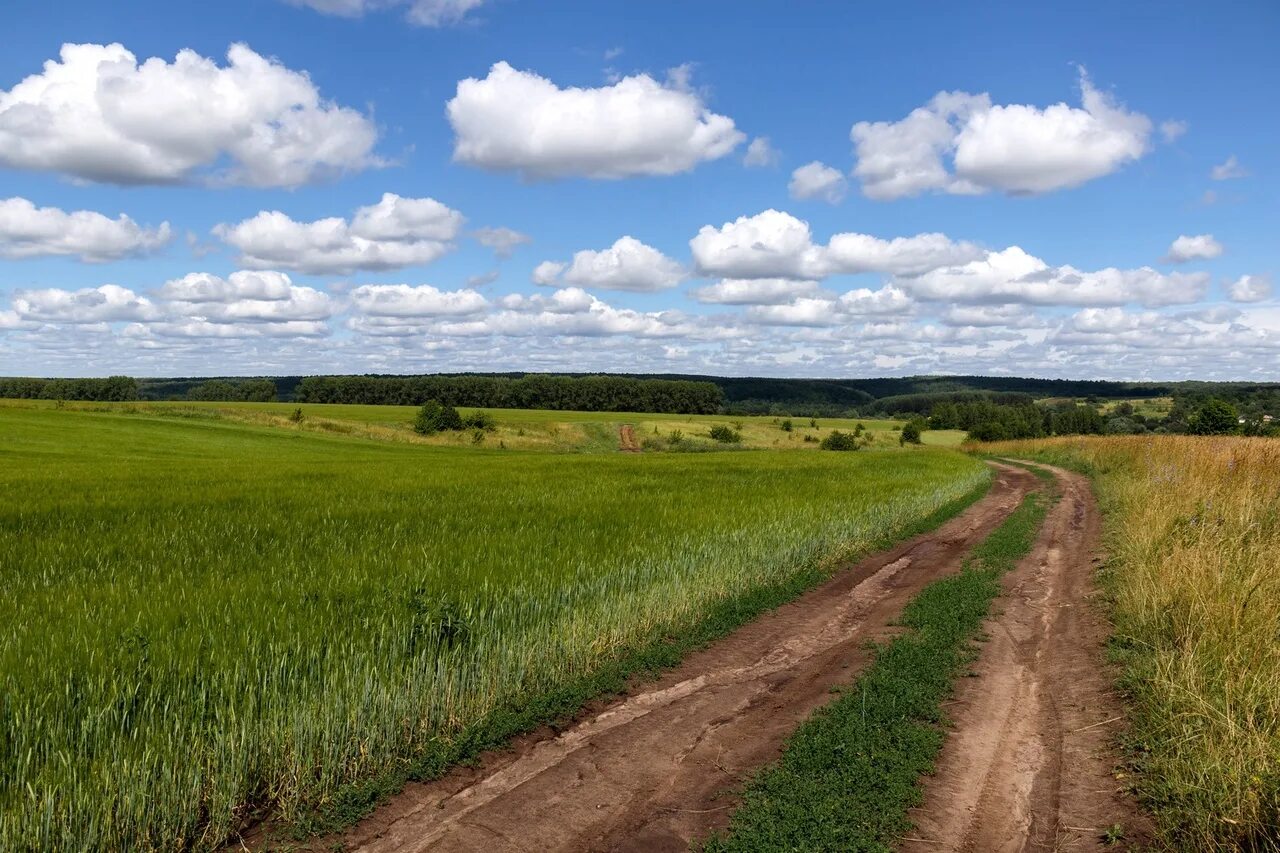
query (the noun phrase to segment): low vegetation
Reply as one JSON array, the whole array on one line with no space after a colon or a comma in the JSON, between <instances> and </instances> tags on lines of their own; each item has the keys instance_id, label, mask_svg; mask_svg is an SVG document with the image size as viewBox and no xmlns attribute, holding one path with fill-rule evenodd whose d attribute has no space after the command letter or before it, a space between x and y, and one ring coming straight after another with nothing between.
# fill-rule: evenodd
<instances>
[{"instance_id":1,"label":"low vegetation","mask_svg":"<svg viewBox=\"0 0 1280 853\"><path fill-rule=\"evenodd\" d=\"M941 702L950 694L952 682L976 653L971 644L1000 588L1000 577L1030 551L1048 504L1039 493L1033 493L978 547L961 573L932 583L906 607L899 622L907 631L876 650L873 662L858 680L799 727L785 745L782 759L750 782L726 832L706 842L706 852L786 850L885 851L911 827L908 809L921 803L920 777L930 770L946 736Z\"/></svg>"},{"instance_id":2,"label":"low vegetation","mask_svg":"<svg viewBox=\"0 0 1280 853\"><path fill-rule=\"evenodd\" d=\"M1274 850L1280 847L1280 559L1280 442L1256 438L1156 436L1050 440L1001 444L983 450L1039 459L1089 472L1107 519L1109 562L1103 576L1114 623L1114 653L1123 666L1122 686L1131 705L1128 751L1136 767L1138 791L1159 822L1167 842L1176 849L1212 851Z\"/></svg>"},{"instance_id":3,"label":"low vegetation","mask_svg":"<svg viewBox=\"0 0 1280 853\"><path fill-rule=\"evenodd\" d=\"M275 419L264 425L221 418L212 407L99 407L100 411L29 404L5 406L0 459L0 584L0 849L212 849L267 808L289 823L314 829L367 811L379 794L409 778L426 778L523 728L573 710L582 700L715 627L726 630L826 575L836 560L868 551L957 509L990 479L983 464L943 450L846 454L743 452L688 457L611 453L566 455L471 450L467 435L456 448L367 440L318 429L317 406L240 404ZM391 410L406 435L410 410ZM288 413L306 408L299 425Z\"/></svg>"}]
</instances>

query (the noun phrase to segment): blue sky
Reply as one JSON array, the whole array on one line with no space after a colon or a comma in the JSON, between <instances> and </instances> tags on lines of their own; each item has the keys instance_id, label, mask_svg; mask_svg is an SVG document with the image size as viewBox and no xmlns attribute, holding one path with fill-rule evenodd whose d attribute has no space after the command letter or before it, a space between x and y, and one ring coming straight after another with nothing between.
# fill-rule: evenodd
<instances>
[{"instance_id":1,"label":"blue sky","mask_svg":"<svg viewBox=\"0 0 1280 853\"><path fill-rule=\"evenodd\" d=\"M206 4L15 1L3 12L9 37L0 64L0 375L143 375L526 369L830 376L966 372L1078 377L1275 379L1280 363L1277 160L1280 8L1271 3L988 4L664 3L569 3L516 0L249 0Z\"/></svg>"}]
</instances>

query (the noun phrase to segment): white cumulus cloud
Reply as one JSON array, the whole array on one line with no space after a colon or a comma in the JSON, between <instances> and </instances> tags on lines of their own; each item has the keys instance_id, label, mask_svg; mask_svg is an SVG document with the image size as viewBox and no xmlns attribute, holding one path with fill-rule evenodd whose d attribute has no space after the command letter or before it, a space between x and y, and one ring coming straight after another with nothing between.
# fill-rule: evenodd
<instances>
[{"instance_id":1,"label":"white cumulus cloud","mask_svg":"<svg viewBox=\"0 0 1280 853\"><path fill-rule=\"evenodd\" d=\"M1272 292L1272 282L1268 277L1255 275L1244 275L1226 285L1226 291L1229 299L1234 302L1245 303L1263 301L1270 297Z\"/></svg>"},{"instance_id":2,"label":"white cumulus cloud","mask_svg":"<svg viewBox=\"0 0 1280 853\"><path fill-rule=\"evenodd\" d=\"M374 316L412 318L435 317L454 317L472 315L482 311L488 306L488 300L475 290L465 289L453 291L443 291L429 285L412 286L404 284L389 285L365 285L355 288L350 294L351 301L362 313Z\"/></svg>"},{"instance_id":3,"label":"white cumulus cloud","mask_svg":"<svg viewBox=\"0 0 1280 853\"><path fill-rule=\"evenodd\" d=\"M177 183L201 177L257 186L298 186L324 177L380 164L372 150L377 138L376 126L361 113L324 100L309 77L236 43L229 48L225 67L188 49L180 51L172 63L154 57L141 63L123 45L64 44L59 59L46 62L42 73L29 76L7 91L0 90L0 165L23 169L55 171L83 180L124 184Z\"/></svg>"},{"instance_id":4,"label":"white cumulus cloud","mask_svg":"<svg viewBox=\"0 0 1280 853\"><path fill-rule=\"evenodd\" d=\"M768 278L819 279L830 275L875 272L907 276L982 257L982 250L970 243L953 241L941 234L923 234L886 240L859 233L834 234L826 246L814 243L808 223L784 212L771 209L755 215L741 217L720 227L704 226L690 242L695 265L701 273L729 278Z\"/></svg>"},{"instance_id":5,"label":"white cumulus cloud","mask_svg":"<svg viewBox=\"0 0 1280 853\"><path fill-rule=\"evenodd\" d=\"M859 122L850 130L857 160L854 174L861 180L863 193L873 199L893 199L929 191L970 194L995 190L1013 194L1042 193L1075 186L1111 173L1147 152L1153 123L1146 116L1126 110L1107 94L1095 88L1081 71L1082 107L1059 103L1043 108L1030 105L995 105L986 93L943 92L898 122Z\"/></svg>"},{"instance_id":6,"label":"white cumulus cloud","mask_svg":"<svg viewBox=\"0 0 1280 853\"><path fill-rule=\"evenodd\" d=\"M773 166L777 164L780 158L780 154L772 145L768 137L759 136L754 138L747 146L743 159L743 165L750 168Z\"/></svg>"},{"instance_id":7,"label":"white cumulus cloud","mask_svg":"<svg viewBox=\"0 0 1280 853\"><path fill-rule=\"evenodd\" d=\"M571 263L567 264L551 261L542 262L534 270L533 279L536 284L554 285L561 281L567 284L587 288L639 292L653 292L674 287L684 279L685 271L680 264L657 250L630 236L622 236L610 247L601 251L585 250L576 252Z\"/></svg>"},{"instance_id":8,"label":"white cumulus cloud","mask_svg":"<svg viewBox=\"0 0 1280 853\"><path fill-rule=\"evenodd\" d=\"M170 223L164 222L154 228L143 228L124 213L113 219L100 213L86 210L67 212L55 207L37 207L26 198L15 197L0 200L0 257L21 258L44 256L75 256L86 262L99 263L152 253L167 244L171 237Z\"/></svg>"},{"instance_id":9,"label":"white cumulus cloud","mask_svg":"<svg viewBox=\"0 0 1280 853\"><path fill-rule=\"evenodd\" d=\"M701 303L732 305L772 305L789 303L800 297L816 296L821 289L817 281L780 278L762 278L758 279L723 279L715 284L691 290L692 297Z\"/></svg>"},{"instance_id":10,"label":"white cumulus cloud","mask_svg":"<svg viewBox=\"0 0 1280 853\"><path fill-rule=\"evenodd\" d=\"M794 170L788 186L789 193L793 199L820 199L832 204L837 204L844 198L847 188L847 183L843 174L837 169L830 167L819 161L813 161Z\"/></svg>"},{"instance_id":11,"label":"white cumulus cloud","mask_svg":"<svg viewBox=\"0 0 1280 853\"><path fill-rule=\"evenodd\" d=\"M562 87L534 73L520 70L498 61L485 79L467 78L458 83L456 96L447 103L447 115L455 133L454 160L487 169L516 171L529 180L576 176L618 178L639 175L667 175L688 171L700 163L726 156L746 138L728 117L711 112L697 93L680 84L680 74L664 85L644 74L625 77L610 85L596 88Z\"/></svg>"},{"instance_id":12,"label":"white cumulus cloud","mask_svg":"<svg viewBox=\"0 0 1280 853\"><path fill-rule=\"evenodd\" d=\"M899 285L917 299L964 303L1112 306L1136 303L1151 307L1193 303L1204 296L1209 281L1208 273L1181 273L1163 274L1149 267L1128 270L1109 268L1096 271L1082 271L1069 265L1052 267L1018 247L1014 246L963 265L935 269L919 276L898 279Z\"/></svg>"},{"instance_id":13,"label":"white cumulus cloud","mask_svg":"<svg viewBox=\"0 0 1280 853\"><path fill-rule=\"evenodd\" d=\"M152 319L160 315L156 305L148 299L117 285L108 284L95 288L86 288L73 291L55 288L22 290L15 291L12 305L14 312L20 320L45 322L59 324L90 324Z\"/></svg>"},{"instance_id":14,"label":"white cumulus cloud","mask_svg":"<svg viewBox=\"0 0 1280 853\"><path fill-rule=\"evenodd\" d=\"M335 217L299 223L280 211L263 211L252 218L234 225L222 224L215 227L214 234L241 252L240 264L255 269L288 269L314 274L348 274L359 270L376 271L430 263L453 249L465 219L460 213L431 198L405 198L387 192L377 204L359 208L350 221Z\"/></svg>"},{"instance_id":15,"label":"white cumulus cloud","mask_svg":"<svg viewBox=\"0 0 1280 853\"><path fill-rule=\"evenodd\" d=\"M1194 260L1204 260L1217 258L1223 254L1224 247L1210 234L1192 236L1182 235L1176 238L1172 243L1165 258L1168 263L1183 263Z\"/></svg>"}]
</instances>

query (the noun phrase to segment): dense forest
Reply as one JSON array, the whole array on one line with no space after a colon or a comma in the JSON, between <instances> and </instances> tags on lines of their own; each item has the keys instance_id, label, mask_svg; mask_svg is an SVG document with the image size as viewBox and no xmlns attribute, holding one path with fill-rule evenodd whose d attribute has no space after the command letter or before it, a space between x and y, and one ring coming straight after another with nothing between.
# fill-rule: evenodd
<instances>
[{"instance_id":1,"label":"dense forest","mask_svg":"<svg viewBox=\"0 0 1280 853\"><path fill-rule=\"evenodd\" d=\"M29 378L0 378L0 398L23 399L43 399L81 401L127 401L136 400L140 397L138 380L123 376L103 378L51 379Z\"/></svg>"},{"instance_id":2,"label":"dense forest","mask_svg":"<svg viewBox=\"0 0 1280 853\"><path fill-rule=\"evenodd\" d=\"M722 391L714 383L679 380L642 379L614 376L588 376L582 377L529 375L519 378L478 376L367 377L307 377L297 387L293 396L297 402L420 405L431 400L450 406L466 407L705 414L719 412L724 402Z\"/></svg>"}]
</instances>

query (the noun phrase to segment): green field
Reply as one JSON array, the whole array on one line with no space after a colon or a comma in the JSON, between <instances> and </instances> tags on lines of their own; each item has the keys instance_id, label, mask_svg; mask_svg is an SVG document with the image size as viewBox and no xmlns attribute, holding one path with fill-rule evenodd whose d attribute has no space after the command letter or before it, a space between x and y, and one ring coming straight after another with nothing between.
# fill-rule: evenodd
<instances>
[{"instance_id":1,"label":"green field","mask_svg":"<svg viewBox=\"0 0 1280 853\"><path fill-rule=\"evenodd\" d=\"M296 427L277 415L262 423L183 408L13 405L0 406L0 579L8 593L0 604L0 849L214 848L257 807L272 807L287 821L332 801L354 781L404 774L432 754L466 754L465 735L506 707L524 706L645 645L691 632L715 610L753 591L812 581L841 557L875 548L981 487L990 476L979 462L946 450L926 448L853 453L541 453L493 446L435 447ZM524 412L527 424L614 423L619 416ZM337 423L408 416L379 407L342 407L323 416ZM636 424L667 423L667 416L635 416Z\"/></svg>"},{"instance_id":2,"label":"green field","mask_svg":"<svg viewBox=\"0 0 1280 853\"><path fill-rule=\"evenodd\" d=\"M597 452L618 450L620 427L632 425L639 443L649 439L666 439L676 430L695 448L709 444L707 432L714 424L728 424L742 433L741 449L817 450L820 439L832 430L852 431L861 423L872 439L871 448L897 447L902 421L879 419L798 418L719 415L691 415L503 409L492 409L498 429L482 438L479 449L517 449L568 452ZM323 432L371 439L443 446L473 446L471 433L449 433L423 438L410 429L417 407L335 404L150 402L146 403L67 403L70 410L165 415L177 418L219 418L309 432ZM957 447L966 436L961 430L925 431L924 445ZM54 407L54 401L0 401L0 407ZM301 410L304 420L297 424L288 419L295 410ZM788 432L781 427L788 421L792 427Z\"/></svg>"}]
</instances>

